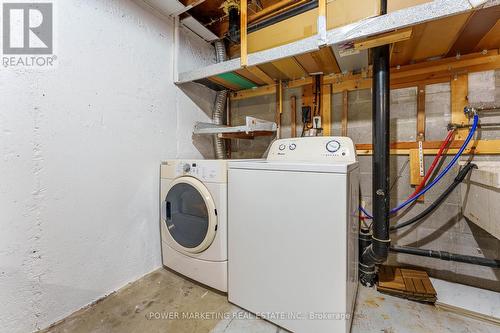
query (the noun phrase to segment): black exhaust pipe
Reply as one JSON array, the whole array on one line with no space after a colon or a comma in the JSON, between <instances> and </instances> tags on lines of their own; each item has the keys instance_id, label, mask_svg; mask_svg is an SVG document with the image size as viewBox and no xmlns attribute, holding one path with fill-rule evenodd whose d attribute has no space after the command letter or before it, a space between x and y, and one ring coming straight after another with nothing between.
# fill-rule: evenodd
<instances>
[{"instance_id":1,"label":"black exhaust pipe","mask_svg":"<svg viewBox=\"0 0 500 333\"><path fill-rule=\"evenodd\" d=\"M390 151L390 64L390 48L388 44L372 49L373 59L372 117L373 121L373 159L372 163L373 171L373 193L372 191L373 204L372 244L363 250L360 260L360 279L362 284L366 286L370 286L374 285L376 276L375 265L385 262L388 256L390 243L389 232L389 221L390 199L389 187ZM381 0L381 14L386 14L387 10L387 0Z\"/></svg>"}]
</instances>

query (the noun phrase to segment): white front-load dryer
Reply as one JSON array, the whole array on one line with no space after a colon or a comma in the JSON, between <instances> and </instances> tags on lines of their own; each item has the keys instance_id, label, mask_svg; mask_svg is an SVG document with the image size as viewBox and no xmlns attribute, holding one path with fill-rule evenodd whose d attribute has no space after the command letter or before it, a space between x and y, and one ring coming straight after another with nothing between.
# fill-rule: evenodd
<instances>
[{"instance_id":1,"label":"white front-load dryer","mask_svg":"<svg viewBox=\"0 0 500 333\"><path fill-rule=\"evenodd\" d=\"M208 286L224 292L227 292L227 162L223 160L173 160L162 163L161 168L161 194L160 198L161 216L161 234L162 256L163 265L183 275Z\"/></svg>"}]
</instances>

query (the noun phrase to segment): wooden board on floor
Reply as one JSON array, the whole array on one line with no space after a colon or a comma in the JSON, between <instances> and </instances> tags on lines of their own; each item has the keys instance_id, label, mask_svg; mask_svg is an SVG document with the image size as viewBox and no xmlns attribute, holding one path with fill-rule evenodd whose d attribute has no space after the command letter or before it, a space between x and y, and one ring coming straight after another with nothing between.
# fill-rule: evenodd
<instances>
[{"instance_id":1,"label":"wooden board on floor","mask_svg":"<svg viewBox=\"0 0 500 333\"><path fill-rule=\"evenodd\" d=\"M437 294L429 278L428 274L424 271L388 266L381 266L378 274L379 280L377 288L379 292L390 294L396 296L418 301L434 303L437 298Z\"/></svg>"}]
</instances>

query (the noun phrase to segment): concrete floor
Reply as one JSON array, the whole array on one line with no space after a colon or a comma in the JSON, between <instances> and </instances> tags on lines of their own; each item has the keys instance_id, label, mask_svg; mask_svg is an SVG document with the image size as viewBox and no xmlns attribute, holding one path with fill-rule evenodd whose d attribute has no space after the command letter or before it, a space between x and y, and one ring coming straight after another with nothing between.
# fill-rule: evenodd
<instances>
[{"instance_id":1,"label":"concrete floor","mask_svg":"<svg viewBox=\"0 0 500 333\"><path fill-rule=\"evenodd\" d=\"M255 333L285 333L286 331L255 317L233 305L228 303L225 295L214 292L165 269L159 269L98 302L77 312L42 332L69 332L73 333L104 332L166 332L185 333L189 332L234 333ZM406 333L417 332L458 332L491 333L500 331L500 327L492 324L475 320L438 309L433 306L409 301L381 294L373 289L359 287L355 316L351 333L363 333L378 332L393 333L402 332Z\"/></svg>"}]
</instances>

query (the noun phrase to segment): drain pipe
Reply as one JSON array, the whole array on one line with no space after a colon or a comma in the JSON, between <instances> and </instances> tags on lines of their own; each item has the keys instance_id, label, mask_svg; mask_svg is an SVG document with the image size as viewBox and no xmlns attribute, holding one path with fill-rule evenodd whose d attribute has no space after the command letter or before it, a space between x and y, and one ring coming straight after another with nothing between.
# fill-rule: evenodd
<instances>
[{"instance_id":1,"label":"drain pipe","mask_svg":"<svg viewBox=\"0 0 500 333\"><path fill-rule=\"evenodd\" d=\"M228 91L223 89L222 91L217 91L212 115L212 123L219 125L224 125L225 122L224 117L224 112L226 108ZM216 159L224 159L227 157L226 152L225 140L220 138L215 134L213 139L214 141L214 150ZM214 43L216 55L216 62L222 62L226 60L226 51L224 42L222 40L218 40Z\"/></svg>"},{"instance_id":2,"label":"drain pipe","mask_svg":"<svg viewBox=\"0 0 500 333\"><path fill-rule=\"evenodd\" d=\"M360 279L362 284L366 286L374 286L376 274L375 265L385 262L388 256L390 243L389 232L389 213L390 209L389 176L390 163L389 159L390 127L390 52L389 45L383 45L373 49L373 78L372 101L373 139L373 159L372 163L373 171L372 186L373 216L371 244L362 250L360 261ZM387 0L381 0L381 15L386 14L387 10Z\"/></svg>"}]
</instances>

